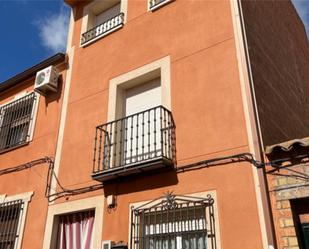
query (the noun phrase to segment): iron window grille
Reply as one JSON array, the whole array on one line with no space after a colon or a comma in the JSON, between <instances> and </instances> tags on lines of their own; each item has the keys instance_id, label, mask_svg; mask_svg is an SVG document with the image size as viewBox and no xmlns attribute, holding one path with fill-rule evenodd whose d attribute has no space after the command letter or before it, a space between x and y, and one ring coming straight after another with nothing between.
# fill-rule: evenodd
<instances>
[{"instance_id":1,"label":"iron window grille","mask_svg":"<svg viewBox=\"0 0 309 249\"><path fill-rule=\"evenodd\" d=\"M161 158L174 162L175 158L175 124L171 112L162 106L158 106L108 123L96 127L95 144L94 148L93 169L93 173L97 173L103 171L107 171L123 167L145 163Z\"/></svg>"},{"instance_id":2,"label":"iron window grille","mask_svg":"<svg viewBox=\"0 0 309 249\"><path fill-rule=\"evenodd\" d=\"M205 198L200 198L188 196L178 196L168 193L165 197L156 199L141 206L136 208L132 206L131 215L132 220L131 229L131 249L210 249L216 249L214 210L214 199L209 195Z\"/></svg>"},{"instance_id":3,"label":"iron window grille","mask_svg":"<svg viewBox=\"0 0 309 249\"><path fill-rule=\"evenodd\" d=\"M0 107L0 152L10 148L26 143L29 139L29 135L30 125L33 118L34 110L34 104L36 100L36 95L33 91L33 93L29 94L10 103Z\"/></svg>"},{"instance_id":4,"label":"iron window grille","mask_svg":"<svg viewBox=\"0 0 309 249\"><path fill-rule=\"evenodd\" d=\"M14 201L0 203L0 248L3 249L14 249L16 248L18 243L17 242L19 238L20 226L20 219L21 219L24 207L24 202L21 200L16 200Z\"/></svg>"}]
</instances>

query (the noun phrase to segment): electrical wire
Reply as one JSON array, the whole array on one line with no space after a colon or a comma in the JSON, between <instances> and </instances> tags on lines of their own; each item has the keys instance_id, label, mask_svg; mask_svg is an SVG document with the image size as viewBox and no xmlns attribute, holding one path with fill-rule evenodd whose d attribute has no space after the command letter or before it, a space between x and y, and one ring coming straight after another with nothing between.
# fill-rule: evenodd
<instances>
[{"instance_id":1,"label":"electrical wire","mask_svg":"<svg viewBox=\"0 0 309 249\"><path fill-rule=\"evenodd\" d=\"M45 197L51 202L59 198L82 194L95 191L104 188L102 183L79 188L69 189L64 187L60 182L57 176L54 171L54 160L50 157L47 156L42 158L23 164L13 167L7 168L0 170L0 176L3 175L24 170L41 164L48 163L48 171L46 180ZM283 166L279 164L288 161L297 159L301 160L309 156L309 153L307 154L297 156L288 158L273 160L269 162L263 163L254 159L254 156L250 153L242 153L228 156L209 159L178 167L176 171L180 173L185 171L194 170L202 168L233 163L238 162L248 162L254 166L258 168L267 166L271 166L273 169L265 173L274 174L281 169L285 169L301 174L301 177L308 179L309 177L308 175L300 172L296 172L292 170L287 168L289 166ZM61 190L60 192L54 191L56 192L50 195L51 186L51 182L54 177L57 184Z\"/></svg>"},{"instance_id":2,"label":"electrical wire","mask_svg":"<svg viewBox=\"0 0 309 249\"><path fill-rule=\"evenodd\" d=\"M103 184L94 184L96 185L92 185L80 188L72 189L64 189L63 191L52 194L48 196L48 201L50 202L55 201L55 200L60 198L65 197L82 194L95 191L103 188Z\"/></svg>"},{"instance_id":3,"label":"electrical wire","mask_svg":"<svg viewBox=\"0 0 309 249\"><path fill-rule=\"evenodd\" d=\"M3 175L20 171L33 167L40 164L46 163L50 163L52 160L52 158L48 157L44 157L30 162L13 167L2 169L0 171L0 176Z\"/></svg>"},{"instance_id":4,"label":"electrical wire","mask_svg":"<svg viewBox=\"0 0 309 249\"><path fill-rule=\"evenodd\" d=\"M242 162L246 161L249 162L258 168L263 167L263 163L260 162L254 159L253 155L249 153L241 153L239 154L232 155L230 156L220 157L204 160L190 164L185 165L177 168L177 172L182 172L190 170L200 169L201 168L214 166L223 164L227 164L237 162Z\"/></svg>"}]
</instances>

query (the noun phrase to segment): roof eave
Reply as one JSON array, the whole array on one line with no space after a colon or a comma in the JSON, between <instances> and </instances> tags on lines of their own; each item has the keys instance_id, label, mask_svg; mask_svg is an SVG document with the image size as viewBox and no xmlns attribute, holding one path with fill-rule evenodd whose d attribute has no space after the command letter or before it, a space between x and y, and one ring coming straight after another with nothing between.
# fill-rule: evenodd
<instances>
[{"instance_id":1,"label":"roof eave","mask_svg":"<svg viewBox=\"0 0 309 249\"><path fill-rule=\"evenodd\" d=\"M65 62L67 56L63 53L58 53L54 55L35 65L16 75L12 77L7 80L0 83L0 92L2 92L21 83L27 79L28 79L36 74L36 72L48 66L52 65L56 65Z\"/></svg>"}]
</instances>

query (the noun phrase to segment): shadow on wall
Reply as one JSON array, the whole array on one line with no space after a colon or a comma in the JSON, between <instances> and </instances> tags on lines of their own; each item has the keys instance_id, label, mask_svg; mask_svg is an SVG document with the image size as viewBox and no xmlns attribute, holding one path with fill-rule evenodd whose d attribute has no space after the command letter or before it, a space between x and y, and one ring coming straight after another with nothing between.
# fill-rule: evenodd
<instances>
[{"instance_id":1,"label":"shadow on wall","mask_svg":"<svg viewBox=\"0 0 309 249\"><path fill-rule=\"evenodd\" d=\"M178 183L177 172L175 171L161 172L163 171L156 171L155 173L151 172L140 175L135 175L128 177L124 178L120 178L110 183L104 184L104 196L113 195L118 195L125 194L142 191L175 185Z\"/></svg>"},{"instance_id":2,"label":"shadow on wall","mask_svg":"<svg viewBox=\"0 0 309 249\"><path fill-rule=\"evenodd\" d=\"M57 92L51 92L46 95L45 100L45 105L47 108L49 104L55 101L59 102L60 99L62 95L63 85L63 76L64 75L60 74L58 80L58 88Z\"/></svg>"}]
</instances>

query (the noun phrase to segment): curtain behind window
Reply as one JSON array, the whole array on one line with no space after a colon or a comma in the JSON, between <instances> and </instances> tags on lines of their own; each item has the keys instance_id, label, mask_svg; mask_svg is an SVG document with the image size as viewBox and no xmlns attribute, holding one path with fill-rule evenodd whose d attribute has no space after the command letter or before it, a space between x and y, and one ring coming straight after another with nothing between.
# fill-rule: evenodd
<instances>
[{"instance_id":1,"label":"curtain behind window","mask_svg":"<svg viewBox=\"0 0 309 249\"><path fill-rule=\"evenodd\" d=\"M58 232L57 245L57 249L91 249L92 232L93 228L94 218L94 210L89 211L60 216L59 219Z\"/></svg>"}]
</instances>

